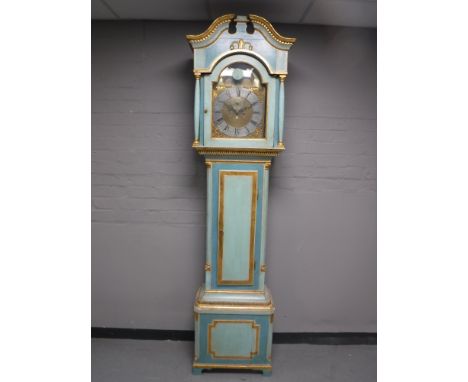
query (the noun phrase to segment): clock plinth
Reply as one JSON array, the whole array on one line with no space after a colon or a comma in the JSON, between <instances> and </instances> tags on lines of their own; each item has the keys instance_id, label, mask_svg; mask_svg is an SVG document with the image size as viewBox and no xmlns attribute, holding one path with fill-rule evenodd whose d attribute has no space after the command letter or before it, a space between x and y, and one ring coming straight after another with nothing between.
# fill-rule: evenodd
<instances>
[{"instance_id":1,"label":"clock plinth","mask_svg":"<svg viewBox=\"0 0 468 382\"><path fill-rule=\"evenodd\" d=\"M265 375L270 375L272 370L271 357L274 313L275 309L271 295L265 284L266 263L265 258L269 176L271 159L283 151L284 81L287 71L287 53L295 39L284 37L278 34L267 20L255 15L244 16L226 15L215 20L203 34L186 36L194 52L195 96L195 135L193 147L205 160L207 171L207 216L205 282L198 290L194 307L195 331L195 351L192 373L198 374L207 369L245 369L260 370Z\"/></svg>"},{"instance_id":2,"label":"clock plinth","mask_svg":"<svg viewBox=\"0 0 468 382\"><path fill-rule=\"evenodd\" d=\"M193 368L198 370L222 368L234 369L239 368L258 370L267 372L271 371L271 349L273 330L274 304L267 288L261 292L247 293L232 291L223 292L206 290L204 284L197 292L194 308L196 338Z\"/></svg>"}]
</instances>

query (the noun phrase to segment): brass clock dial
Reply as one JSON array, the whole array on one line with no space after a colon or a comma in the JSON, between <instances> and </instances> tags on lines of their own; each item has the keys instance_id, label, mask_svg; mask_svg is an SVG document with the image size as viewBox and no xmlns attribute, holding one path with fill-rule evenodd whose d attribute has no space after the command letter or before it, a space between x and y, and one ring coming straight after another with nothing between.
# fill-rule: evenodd
<instances>
[{"instance_id":1,"label":"brass clock dial","mask_svg":"<svg viewBox=\"0 0 468 382\"><path fill-rule=\"evenodd\" d=\"M213 92L213 110L212 133L212 137L237 138L263 138L265 131L264 125L265 103L265 88L261 83L258 75L253 68L245 64L238 63L224 69L220 77L220 81L214 85Z\"/></svg>"},{"instance_id":2,"label":"brass clock dial","mask_svg":"<svg viewBox=\"0 0 468 382\"><path fill-rule=\"evenodd\" d=\"M220 133L230 137L247 137L255 132L263 120L263 108L261 108L258 96L250 89L238 86L235 86L221 91L215 100L214 107L214 117L215 127Z\"/></svg>"}]
</instances>

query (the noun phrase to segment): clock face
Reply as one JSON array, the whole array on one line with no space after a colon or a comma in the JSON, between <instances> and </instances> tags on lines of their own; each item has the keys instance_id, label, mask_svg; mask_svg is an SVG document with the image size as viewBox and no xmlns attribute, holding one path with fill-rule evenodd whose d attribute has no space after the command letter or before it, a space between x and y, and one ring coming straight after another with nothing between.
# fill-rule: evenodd
<instances>
[{"instance_id":1,"label":"clock face","mask_svg":"<svg viewBox=\"0 0 468 382\"><path fill-rule=\"evenodd\" d=\"M259 77L254 68L246 64L238 63L225 68L220 75L220 80L213 86L213 110L212 133L212 137L233 138L264 138L265 130L264 126L265 102L265 87L261 82Z\"/></svg>"}]
</instances>

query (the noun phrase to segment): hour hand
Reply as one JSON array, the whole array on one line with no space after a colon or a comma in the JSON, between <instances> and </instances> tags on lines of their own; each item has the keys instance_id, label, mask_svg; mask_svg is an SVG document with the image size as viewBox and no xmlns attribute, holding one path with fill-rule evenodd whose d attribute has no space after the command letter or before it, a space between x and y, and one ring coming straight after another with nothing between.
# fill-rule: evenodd
<instances>
[{"instance_id":1,"label":"hour hand","mask_svg":"<svg viewBox=\"0 0 468 382\"><path fill-rule=\"evenodd\" d=\"M225 103L227 104L225 104L227 108L231 111L235 113L236 117L238 114L235 109L234 109L232 105Z\"/></svg>"}]
</instances>

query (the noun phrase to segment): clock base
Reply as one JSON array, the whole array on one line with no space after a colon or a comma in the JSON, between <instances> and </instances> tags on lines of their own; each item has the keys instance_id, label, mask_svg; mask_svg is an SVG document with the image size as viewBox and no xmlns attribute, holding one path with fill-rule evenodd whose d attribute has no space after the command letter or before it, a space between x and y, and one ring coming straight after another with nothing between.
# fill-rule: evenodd
<instances>
[{"instance_id":1,"label":"clock base","mask_svg":"<svg viewBox=\"0 0 468 382\"><path fill-rule=\"evenodd\" d=\"M194 306L195 330L195 356L192 370L194 374L200 374L202 370L211 369L232 369L259 370L265 375L271 375L271 360L274 308L273 302L267 288L263 293L259 291L258 295L251 293L236 293L236 301L208 301L203 298L206 292L202 286L197 294L197 299Z\"/></svg>"},{"instance_id":2,"label":"clock base","mask_svg":"<svg viewBox=\"0 0 468 382\"><path fill-rule=\"evenodd\" d=\"M228 369L235 370L252 370L261 371L263 376L272 376L272 371L271 366L267 365L237 365L243 367L238 367L226 366L222 365L194 364L195 366L192 367L192 375L201 375L204 370Z\"/></svg>"}]
</instances>

